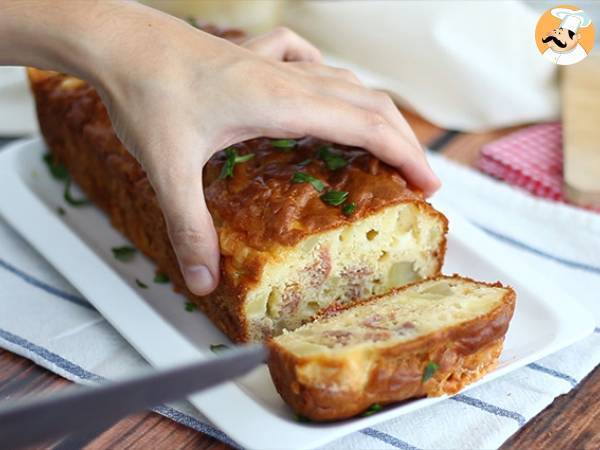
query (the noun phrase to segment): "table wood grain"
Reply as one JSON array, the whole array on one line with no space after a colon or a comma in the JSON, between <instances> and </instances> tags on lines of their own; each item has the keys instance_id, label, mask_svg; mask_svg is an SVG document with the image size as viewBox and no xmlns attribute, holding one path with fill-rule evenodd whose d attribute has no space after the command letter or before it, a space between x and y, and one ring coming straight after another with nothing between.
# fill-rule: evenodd
<instances>
[{"instance_id":1,"label":"table wood grain","mask_svg":"<svg viewBox=\"0 0 600 450\"><path fill-rule=\"evenodd\" d=\"M600 366L569 393L559 397L539 415L523 427L503 445L502 450L531 449L600 449ZM202 449L225 450L231 447L208 436L173 422L155 413L144 412L123 419L98 437L85 448L90 449ZM0 403L32 395L57 391L71 385L67 381L21 357L0 349ZM467 134L443 130L406 111L406 116L421 142L463 164L472 165L476 159L482 145L514 131L510 129L478 134ZM56 442L49 442L32 448L39 449L52 449Z\"/></svg>"}]
</instances>

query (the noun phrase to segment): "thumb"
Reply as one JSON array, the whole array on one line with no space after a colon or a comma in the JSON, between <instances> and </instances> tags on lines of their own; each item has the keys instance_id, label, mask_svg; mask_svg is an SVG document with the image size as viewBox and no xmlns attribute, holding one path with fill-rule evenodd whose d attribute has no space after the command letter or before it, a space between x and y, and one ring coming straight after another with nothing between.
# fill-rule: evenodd
<instances>
[{"instance_id":1,"label":"thumb","mask_svg":"<svg viewBox=\"0 0 600 450\"><path fill-rule=\"evenodd\" d=\"M219 280L219 260L220 254L217 234L205 201L202 184L202 167L198 170L185 170L186 174L180 174L176 177L158 181L156 188L159 202L164 215L170 240L176 254L180 268L188 288L196 295L207 295L215 289Z\"/></svg>"}]
</instances>

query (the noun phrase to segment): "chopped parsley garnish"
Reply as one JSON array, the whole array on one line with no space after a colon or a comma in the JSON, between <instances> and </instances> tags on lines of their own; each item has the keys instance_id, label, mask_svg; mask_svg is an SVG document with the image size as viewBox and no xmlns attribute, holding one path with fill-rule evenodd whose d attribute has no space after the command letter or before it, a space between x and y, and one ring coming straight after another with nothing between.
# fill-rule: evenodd
<instances>
[{"instance_id":1,"label":"chopped parsley garnish","mask_svg":"<svg viewBox=\"0 0 600 450\"><path fill-rule=\"evenodd\" d=\"M323 202L333 206L338 206L344 203L348 197L349 193L345 191L333 191L333 190L325 193L320 196Z\"/></svg>"},{"instance_id":2,"label":"chopped parsley garnish","mask_svg":"<svg viewBox=\"0 0 600 450\"><path fill-rule=\"evenodd\" d=\"M123 262L127 262L132 260L136 253L136 249L130 246L122 246L120 247L115 247L111 249L114 257L118 260Z\"/></svg>"},{"instance_id":3,"label":"chopped parsley garnish","mask_svg":"<svg viewBox=\"0 0 600 450\"><path fill-rule=\"evenodd\" d=\"M66 212L63 208L59 206L59 207L56 208L56 212L60 215L63 216L67 213Z\"/></svg>"},{"instance_id":4,"label":"chopped parsley garnish","mask_svg":"<svg viewBox=\"0 0 600 450\"><path fill-rule=\"evenodd\" d=\"M301 167L305 167L311 163L313 159L309 158L301 162L296 164L297 166Z\"/></svg>"},{"instance_id":5,"label":"chopped parsley garnish","mask_svg":"<svg viewBox=\"0 0 600 450\"><path fill-rule=\"evenodd\" d=\"M228 346L224 344L212 344L211 346L210 344L210 349L213 353L217 354L221 353L230 349L229 346Z\"/></svg>"},{"instance_id":6,"label":"chopped parsley garnish","mask_svg":"<svg viewBox=\"0 0 600 450\"><path fill-rule=\"evenodd\" d=\"M63 181L68 179L68 173L66 168L61 162L55 161L54 156L50 153L46 153L43 157L43 159L48 168L53 178Z\"/></svg>"},{"instance_id":7,"label":"chopped parsley garnish","mask_svg":"<svg viewBox=\"0 0 600 450\"><path fill-rule=\"evenodd\" d=\"M348 166L348 161L344 157L337 153L332 152L329 146L324 146L319 149L318 154L318 158L323 161L324 161L328 169L334 171L342 168Z\"/></svg>"},{"instance_id":8,"label":"chopped parsley garnish","mask_svg":"<svg viewBox=\"0 0 600 450\"><path fill-rule=\"evenodd\" d=\"M80 207L89 204L89 202L86 198L77 199L73 197L70 191L71 183L71 178L67 177L64 188L63 197L66 202L72 206L76 207Z\"/></svg>"},{"instance_id":9,"label":"chopped parsley garnish","mask_svg":"<svg viewBox=\"0 0 600 450\"><path fill-rule=\"evenodd\" d=\"M226 161L223 166L220 174L218 179L230 178L234 175L233 171L235 165L246 162L254 157L254 153L250 153L245 155L238 155L237 151L234 147L230 147L225 150Z\"/></svg>"},{"instance_id":10,"label":"chopped parsley garnish","mask_svg":"<svg viewBox=\"0 0 600 450\"><path fill-rule=\"evenodd\" d=\"M308 417L298 414L294 414L294 417L296 421L306 423L311 421Z\"/></svg>"},{"instance_id":11,"label":"chopped parsley garnish","mask_svg":"<svg viewBox=\"0 0 600 450\"><path fill-rule=\"evenodd\" d=\"M43 160L47 166L50 173L54 179L65 182L65 185L63 195L64 200L69 204L76 207L86 205L90 202L85 198L81 199L74 199L70 192L71 184L71 180L65 166L61 163L55 160L54 155L47 153L43 155ZM64 215L58 209L59 214Z\"/></svg>"},{"instance_id":12,"label":"chopped parsley garnish","mask_svg":"<svg viewBox=\"0 0 600 450\"><path fill-rule=\"evenodd\" d=\"M428 362L423 373L422 380L424 382L425 382L432 378L436 371L438 370L439 366L435 362L429 361L431 362Z\"/></svg>"},{"instance_id":13,"label":"chopped parsley garnish","mask_svg":"<svg viewBox=\"0 0 600 450\"><path fill-rule=\"evenodd\" d=\"M356 204L353 202L345 204L342 208L342 213L347 216L350 216L355 212L356 208Z\"/></svg>"},{"instance_id":14,"label":"chopped parsley garnish","mask_svg":"<svg viewBox=\"0 0 600 450\"><path fill-rule=\"evenodd\" d=\"M314 188L318 192L322 192L325 188L325 184L320 180L308 174L301 172L295 172L292 178L292 183L298 184L301 183L310 183Z\"/></svg>"},{"instance_id":15,"label":"chopped parsley garnish","mask_svg":"<svg viewBox=\"0 0 600 450\"><path fill-rule=\"evenodd\" d=\"M136 277L135 281L138 287L145 289L149 287L144 283L138 279Z\"/></svg>"},{"instance_id":16,"label":"chopped parsley garnish","mask_svg":"<svg viewBox=\"0 0 600 450\"><path fill-rule=\"evenodd\" d=\"M272 146L276 148L285 150L289 150L293 148L297 145L297 141L292 139L281 139L277 140L271 141Z\"/></svg>"},{"instance_id":17,"label":"chopped parsley garnish","mask_svg":"<svg viewBox=\"0 0 600 450\"><path fill-rule=\"evenodd\" d=\"M196 310L197 309L197 305L194 303L190 302L186 302L185 305L185 310L188 312L192 312Z\"/></svg>"},{"instance_id":18,"label":"chopped parsley garnish","mask_svg":"<svg viewBox=\"0 0 600 450\"><path fill-rule=\"evenodd\" d=\"M374 414L381 411L383 409L381 405L377 403L373 404L361 415L364 417L366 417Z\"/></svg>"},{"instance_id":19,"label":"chopped parsley garnish","mask_svg":"<svg viewBox=\"0 0 600 450\"><path fill-rule=\"evenodd\" d=\"M157 272L155 275L153 282L160 284L164 284L169 283L170 280L169 279L167 275L161 272Z\"/></svg>"}]
</instances>

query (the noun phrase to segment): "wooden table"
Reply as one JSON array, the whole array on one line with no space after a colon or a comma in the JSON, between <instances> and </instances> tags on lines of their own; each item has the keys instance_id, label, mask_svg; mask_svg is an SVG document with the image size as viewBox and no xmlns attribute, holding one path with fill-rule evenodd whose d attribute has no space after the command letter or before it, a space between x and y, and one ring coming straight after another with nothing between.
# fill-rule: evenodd
<instances>
[{"instance_id":1,"label":"wooden table","mask_svg":"<svg viewBox=\"0 0 600 450\"><path fill-rule=\"evenodd\" d=\"M520 430L504 445L502 449L600 449L600 416L597 412L600 401L600 367L598 367L569 394L557 398L552 404ZM210 437L170 421L154 413L141 413L122 420L97 438L86 448L93 449L151 449L229 449L230 447ZM0 350L0 402L33 394L55 391L68 386L69 382L19 356ZM421 142L434 150L462 163L470 165L474 162L482 145L515 130L509 129L480 134L466 134L442 130L407 112L407 117ZM52 448L53 444L49 443L35 448Z\"/></svg>"}]
</instances>

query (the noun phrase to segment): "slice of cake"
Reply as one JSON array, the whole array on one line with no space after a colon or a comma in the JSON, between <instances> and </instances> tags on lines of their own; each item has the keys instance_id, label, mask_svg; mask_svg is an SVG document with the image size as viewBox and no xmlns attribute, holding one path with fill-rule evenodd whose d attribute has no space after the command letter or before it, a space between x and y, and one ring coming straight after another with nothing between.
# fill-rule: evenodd
<instances>
[{"instance_id":1,"label":"slice of cake","mask_svg":"<svg viewBox=\"0 0 600 450\"><path fill-rule=\"evenodd\" d=\"M291 332L286 332L268 342L271 350L268 364L275 386L283 398L296 413L315 421L326 421L347 418L363 412L375 403L379 405L421 396L437 396L456 393L466 385L480 378L495 367L515 305L515 293L511 288L496 284L480 283L457 276L449 277L443 276L414 284L325 314Z\"/></svg>"},{"instance_id":2,"label":"slice of cake","mask_svg":"<svg viewBox=\"0 0 600 450\"><path fill-rule=\"evenodd\" d=\"M395 287L439 274L446 248L447 219L406 183L398 171L376 159L366 151L308 138L297 140L253 139L217 153L206 165L203 176L206 200L220 240L221 258L221 281L215 292L205 297L194 296L186 287L167 234L165 223L154 192L143 170L117 138L100 97L88 83L63 74L30 69L29 73L41 130L53 158L66 166L71 177L94 203L105 211L112 223L168 276L175 288L197 304L210 319L233 340L240 342L260 341L283 330L296 328L324 307L386 292Z\"/></svg>"}]
</instances>

